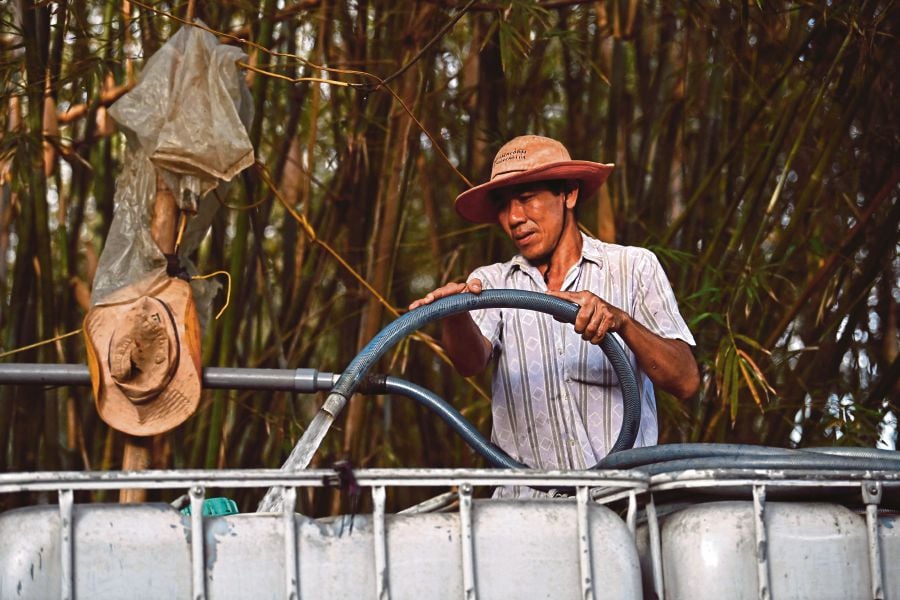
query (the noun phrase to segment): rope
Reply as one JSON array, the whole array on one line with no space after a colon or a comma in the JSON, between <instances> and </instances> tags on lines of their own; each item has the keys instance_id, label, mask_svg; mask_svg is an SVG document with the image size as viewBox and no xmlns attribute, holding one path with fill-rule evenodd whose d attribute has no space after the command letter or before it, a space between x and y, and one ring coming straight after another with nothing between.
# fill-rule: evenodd
<instances>
[{"instance_id":1,"label":"rope","mask_svg":"<svg viewBox=\"0 0 900 600\"><path fill-rule=\"evenodd\" d=\"M226 295L225 303L213 319L218 320L230 304L232 281L230 273L224 270L220 270L204 275L196 275L191 277L191 279L205 280L213 277L217 275L223 275L227 278Z\"/></svg>"},{"instance_id":2,"label":"rope","mask_svg":"<svg viewBox=\"0 0 900 600\"><path fill-rule=\"evenodd\" d=\"M83 329L79 329L48 339L25 346L17 348L1 353L0 354L0 358L3 358L48 344L70 337L80 334Z\"/></svg>"}]
</instances>

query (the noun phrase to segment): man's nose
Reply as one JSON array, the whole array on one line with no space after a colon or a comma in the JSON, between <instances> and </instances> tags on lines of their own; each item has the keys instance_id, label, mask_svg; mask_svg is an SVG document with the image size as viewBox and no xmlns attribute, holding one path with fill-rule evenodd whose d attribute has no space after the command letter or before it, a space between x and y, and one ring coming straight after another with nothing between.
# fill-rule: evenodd
<instances>
[{"instance_id":1,"label":"man's nose","mask_svg":"<svg viewBox=\"0 0 900 600\"><path fill-rule=\"evenodd\" d=\"M516 199L512 199L509 203L509 217L510 225L514 225L522 223L527 220L525 213L523 204Z\"/></svg>"}]
</instances>

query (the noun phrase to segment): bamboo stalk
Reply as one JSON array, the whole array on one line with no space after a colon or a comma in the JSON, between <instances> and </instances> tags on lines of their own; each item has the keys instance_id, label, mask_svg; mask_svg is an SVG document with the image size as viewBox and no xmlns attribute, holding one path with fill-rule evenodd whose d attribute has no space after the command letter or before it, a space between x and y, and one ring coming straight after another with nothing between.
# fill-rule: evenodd
<instances>
[{"instance_id":1,"label":"bamboo stalk","mask_svg":"<svg viewBox=\"0 0 900 600\"><path fill-rule=\"evenodd\" d=\"M245 304L253 284L252 277L246 277L248 262L248 235L250 231L248 211L239 211L235 216L234 236L230 254L229 269L232 281L244 283L238 296L238 304ZM204 464L205 468L217 468L222 450L225 423L234 421L235 404L225 402L225 394L220 390L214 394L207 437ZM231 365L235 354L235 343L240 329L241 321L249 319L250 315L246 315L237 310L230 310L223 315L219 339L228 341L220 344L217 361L220 366ZM260 10L258 43L265 48L272 45L274 24L268 17L275 13L276 0L266 0ZM255 107L263 107L269 85L268 78L256 77L251 92ZM254 147L258 147L261 139L264 111L256 109L250 132L250 139ZM257 182L253 176L249 175L243 177L246 199L253 201L257 192ZM202 443L199 439L194 443Z\"/></svg>"}]
</instances>

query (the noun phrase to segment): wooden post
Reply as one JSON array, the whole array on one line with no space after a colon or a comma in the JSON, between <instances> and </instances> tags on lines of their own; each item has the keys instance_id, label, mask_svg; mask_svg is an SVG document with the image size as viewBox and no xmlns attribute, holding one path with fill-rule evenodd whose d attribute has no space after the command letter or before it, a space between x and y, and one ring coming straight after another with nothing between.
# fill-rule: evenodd
<instances>
[{"instance_id":1,"label":"wooden post","mask_svg":"<svg viewBox=\"0 0 900 600\"><path fill-rule=\"evenodd\" d=\"M125 437L125 442L122 465L122 470L133 471L147 470L150 466L151 462L151 454L150 450L152 441L152 437L142 437L123 434ZM120 503L137 503L146 501L146 489L124 489L120 491L119 500Z\"/></svg>"},{"instance_id":2,"label":"wooden post","mask_svg":"<svg viewBox=\"0 0 900 600\"><path fill-rule=\"evenodd\" d=\"M162 176L157 172L157 182L155 202L150 227L152 237L164 254L174 254L177 232L177 226L179 211L174 196L166 185ZM122 470L145 470L149 468L152 462L151 450L153 437L142 437L123 434L125 438L122 465ZM139 489L120 490L119 503L134 503L146 501L146 490Z\"/></svg>"}]
</instances>

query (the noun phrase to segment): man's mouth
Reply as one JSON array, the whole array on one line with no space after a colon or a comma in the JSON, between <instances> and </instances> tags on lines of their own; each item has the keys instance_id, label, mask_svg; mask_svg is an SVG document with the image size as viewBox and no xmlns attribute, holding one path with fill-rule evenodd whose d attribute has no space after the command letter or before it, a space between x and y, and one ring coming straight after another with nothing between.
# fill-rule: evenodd
<instances>
[{"instance_id":1,"label":"man's mouth","mask_svg":"<svg viewBox=\"0 0 900 600\"><path fill-rule=\"evenodd\" d=\"M526 232L521 232L517 233L513 236L516 243L520 245L524 245L530 242L534 238L535 232L531 231Z\"/></svg>"}]
</instances>

